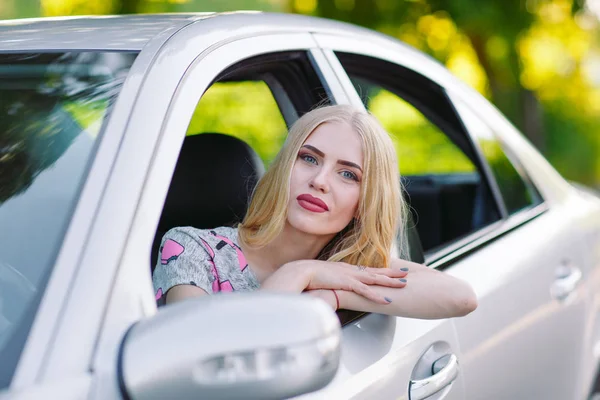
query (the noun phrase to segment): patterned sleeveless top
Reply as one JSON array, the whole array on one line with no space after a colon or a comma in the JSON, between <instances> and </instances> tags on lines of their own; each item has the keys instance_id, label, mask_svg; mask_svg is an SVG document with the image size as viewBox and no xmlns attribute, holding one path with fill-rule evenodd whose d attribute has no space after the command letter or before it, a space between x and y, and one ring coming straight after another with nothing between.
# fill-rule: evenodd
<instances>
[{"instance_id":1,"label":"patterned sleeveless top","mask_svg":"<svg viewBox=\"0 0 600 400\"><path fill-rule=\"evenodd\" d=\"M168 231L162 238L157 265L153 274L153 284L156 295L156 301L159 306L164 305L166 300L166 294L173 286L185 284L197 286L210 294L221 292L244 291L252 291L259 288L258 280L248 265L241 249L238 244L237 228L223 227L207 230L198 229L191 227L177 227Z\"/></svg>"}]
</instances>

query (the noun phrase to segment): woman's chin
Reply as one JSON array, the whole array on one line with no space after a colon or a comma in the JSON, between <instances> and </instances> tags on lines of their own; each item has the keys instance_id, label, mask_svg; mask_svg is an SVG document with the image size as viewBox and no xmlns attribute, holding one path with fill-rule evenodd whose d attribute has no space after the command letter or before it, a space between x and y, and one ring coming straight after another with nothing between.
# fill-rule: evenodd
<instances>
[{"instance_id":1,"label":"woman's chin","mask_svg":"<svg viewBox=\"0 0 600 400\"><path fill-rule=\"evenodd\" d=\"M290 225L293 229L302 233L308 235L320 236L328 234L328 230L320 229L314 225L303 223L298 224L294 224L290 223Z\"/></svg>"},{"instance_id":2,"label":"woman's chin","mask_svg":"<svg viewBox=\"0 0 600 400\"><path fill-rule=\"evenodd\" d=\"M330 224L326 224L321 221L319 221L315 218L305 217L288 216L288 225L295 230L296 230L308 235L321 236L328 236L337 234L341 230L335 230L335 227L330 226Z\"/></svg>"}]
</instances>

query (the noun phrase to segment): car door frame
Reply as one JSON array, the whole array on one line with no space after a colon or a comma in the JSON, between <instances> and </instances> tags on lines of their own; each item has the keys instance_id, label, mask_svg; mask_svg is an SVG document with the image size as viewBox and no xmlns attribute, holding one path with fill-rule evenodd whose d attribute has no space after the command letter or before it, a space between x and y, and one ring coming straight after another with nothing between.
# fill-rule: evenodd
<instances>
[{"instance_id":1,"label":"car door frame","mask_svg":"<svg viewBox=\"0 0 600 400\"><path fill-rule=\"evenodd\" d=\"M149 264L140 264L140 260L150 260L149 252L179 154L190 121L200 98L218 75L228 67L240 61L256 56L289 51L306 51L331 100L337 104L348 103L346 95L332 70L309 33L301 32L289 33L265 32L259 35L228 37L190 60L180 82L175 87L160 130L160 136L149 167L138 205L127 240L128 246L124 251L97 347L94 355L93 368L99 372L94 389L95 397L104 399L108 395L117 393L115 369L119 348L119 343L129 326L140 318L153 316L157 309L151 281ZM173 47L183 43L186 47L202 40L196 29L192 27L173 38ZM168 67L158 63L151 73L156 77L169 72ZM138 292L132 295L132 288Z\"/></svg>"}]
</instances>

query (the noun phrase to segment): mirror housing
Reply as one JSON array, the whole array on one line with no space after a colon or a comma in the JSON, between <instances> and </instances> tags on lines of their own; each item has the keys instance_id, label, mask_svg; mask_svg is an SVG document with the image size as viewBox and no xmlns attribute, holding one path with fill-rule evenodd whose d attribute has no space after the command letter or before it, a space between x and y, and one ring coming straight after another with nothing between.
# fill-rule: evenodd
<instances>
[{"instance_id":1,"label":"mirror housing","mask_svg":"<svg viewBox=\"0 0 600 400\"><path fill-rule=\"evenodd\" d=\"M339 364L341 333L339 321L332 309L322 300L308 296L268 293L233 293L225 295L205 296L184 301L160 309L155 316L137 323L126 334L121 345L118 368L120 384L125 398L143 400L172 398L185 399L278 399L291 397L317 390L328 384L334 377Z\"/></svg>"}]
</instances>

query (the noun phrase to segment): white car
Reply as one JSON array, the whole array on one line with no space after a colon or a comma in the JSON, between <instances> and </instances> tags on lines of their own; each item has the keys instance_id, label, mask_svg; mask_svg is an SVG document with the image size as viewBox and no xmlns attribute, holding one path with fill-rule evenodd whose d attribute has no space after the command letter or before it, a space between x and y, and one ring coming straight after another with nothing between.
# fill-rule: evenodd
<instances>
[{"instance_id":1,"label":"white car","mask_svg":"<svg viewBox=\"0 0 600 400\"><path fill-rule=\"evenodd\" d=\"M297 397L305 399L589 399L597 390L600 359L600 198L592 190L568 183L492 105L431 58L391 38L347 24L301 16L242 12L238 13L74 18L5 21L0 24L0 379L0 399L268 399ZM234 223L243 215L249 191L284 140L286 129L303 113L324 102L368 107L383 123L397 143L400 170L415 221L408 227L412 259L468 281L479 296L479 309L462 319L423 320L341 311L337 317L322 301L301 296L249 293L205 297L158 309L150 278L158 240L168 228L181 224L205 228Z\"/></svg>"}]
</instances>

